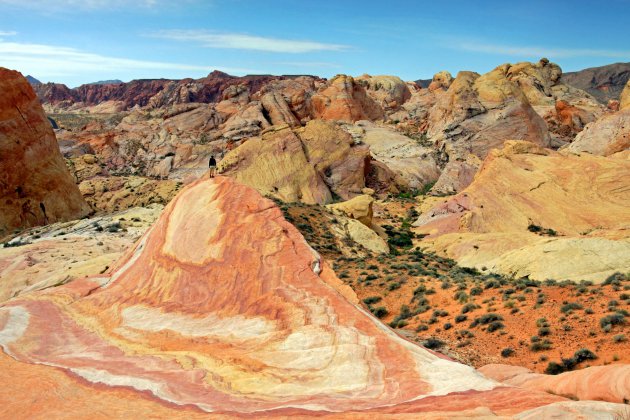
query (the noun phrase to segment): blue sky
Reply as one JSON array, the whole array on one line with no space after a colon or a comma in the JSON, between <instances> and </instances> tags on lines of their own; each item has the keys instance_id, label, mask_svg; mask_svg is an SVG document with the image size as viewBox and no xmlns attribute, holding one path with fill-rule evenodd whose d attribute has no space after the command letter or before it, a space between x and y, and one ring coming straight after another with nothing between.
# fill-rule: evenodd
<instances>
[{"instance_id":1,"label":"blue sky","mask_svg":"<svg viewBox=\"0 0 630 420\"><path fill-rule=\"evenodd\" d=\"M617 62L630 62L630 46L625 35L630 19L630 0L609 0L602 2L573 0L507 2L503 1L405 1L197 0L0 0L0 66L16 69L45 81L58 81L73 86L97 80L112 79L202 77L216 68L238 76L252 73L291 74L313 74L328 77L338 74L395 74L406 80L431 77L435 72L446 69L454 74L460 70L487 71L504 62L534 61L545 55L568 71Z\"/></svg>"}]
</instances>

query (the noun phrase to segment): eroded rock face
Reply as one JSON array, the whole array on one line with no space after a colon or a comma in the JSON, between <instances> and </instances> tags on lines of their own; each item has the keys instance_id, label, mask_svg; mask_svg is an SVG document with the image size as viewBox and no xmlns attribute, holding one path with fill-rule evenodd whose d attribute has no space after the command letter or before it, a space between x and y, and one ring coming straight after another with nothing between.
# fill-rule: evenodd
<instances>
[{"instance_id":1,"label":"eroded rock face","mask_svg":"<svg viewBox=\"0 0 630 420\"><path fill-rule=\"evenodd\" d=\"M311 204L318 203L322 204L331 202L334 194L345 199L358 195L365 186L365 177L369 164L369 150L367 146L355 143L350 135L332 122L316 120L307 124L304 128L294 131L285 126L271 129L259 137L250 139L228 154L218 167L220 172L253 187L263 194L273 196L287 202L300 201Z\"/></svg>"},{"instance_id":2,"label":"eroded rock face","mask_svg":"<svg viewBox=\"0 0 630 420\"><path fill-rule=\"evenodd\" d=\"M90 209L83 199L61 156L53 130L30 84L20 73L0 68L0 238L14 229L41 225L81 217L89 213Z\"/></svg>"},{"instance_id":3,"label":"eroded rock face","mask_svg":"<svg viewBox=\"0 0 630 420\"><path fill-rule=\"evenodd\" d=\"M605 158L584 154L580 156L560 154L528 142L508 141L502 150L495 150L487 157L471 185L463 191L421 215L416 224L419 233L429 234L431 246L462 264L518 277L528 276L533 279L584 279L602 281L617 270L625 271L630 263L630 242L627 230L630 219L626 203L630 198L624 175L630 170L630 162L626 159Z\"/></svg>"},{"instance_id":4,"label":"eroded rock face","mask_svg":"<svg viewBox=\"0 0 630 420\"><path fill-rule=\"evenodd\" d=\"M367 94L365 88L354 80L351 76L343 75L338 75L332 79L313 96L311 100L312 104L314 117L329 120L336 120L352 122L364 119L371 120L375 120L382 119L384 115L382 108Z\"/></svg>"},{"instance_id":5,"label":"eroded rock face","mask_svg":"<svg viewBox=\"0 0 630 420\"><path fill-rule=\"evenodd\" d=\"M608 156L626 150L630 147L630 108L626 108L612 114L605 115L596 121L586 126L582 132L578 134L574 142L567 146L566 149L574 153L586 152L597 155Z\"/></svg>"},{"instance_id":6,"label":"eroded rock face","mask_svg":"<svg viewBox=\"0 0 630 420\"><path fill-rule=\"evenodd\" d=\"M620 109L625 109L630 107L630 80L628 80L623 91L622 92L620 98Z\"/></svg>"},{"instance_id":7,"label":"eroded rock face","mask_svg":"<svg viewBox=\"0 0 630 420\"><path fill-rule=\"evenodd\" d=\"M385 75L376 76L362 75L354 80L366 87L368 95L376 101L385 111L394 111L400 108L411 96L411 92L407 84L397 76Z\"/></svg>"},{"instance_id":8,"label":"eroded rock face","mask_svg":"<svg viewBox=\"0 0 630 420\"><path fill-rule=\"evenodd\" d=\"M525 368L498 364L490 364L482 367L478 370L488 377L512 386L516 386L527 389L544 391L580 400L607 401L617 403L626 403L630 398L630 365L619 365L593 366L556 375L537 374Z\"/></svg>"},{"instance_id":9,"label":"eroded rock face","mask_svg":"<svg viewBox=\"0 0 630 420\"><path fill-rule=\"evenodd\" d=\"M0 392L4 413L17 413L31 418L45 410L51 415L79 416L107 406L108 417L123 412L134 417L194 418L210 412L226 415L286 416L329 415L385 415L418 413L429 418L439 413L474 415L509 415L564 400L558 396L501 386L467 367L404 340L350 301L357 301L270 200L228 178L218 177L211 181L200 181L184 189L167 207L156 224L108 273L14 299L0 307L1 376L10 371L13 386ZM23 404L23 399L36 396L37 404Z\"/></svg>"}]
</instances>

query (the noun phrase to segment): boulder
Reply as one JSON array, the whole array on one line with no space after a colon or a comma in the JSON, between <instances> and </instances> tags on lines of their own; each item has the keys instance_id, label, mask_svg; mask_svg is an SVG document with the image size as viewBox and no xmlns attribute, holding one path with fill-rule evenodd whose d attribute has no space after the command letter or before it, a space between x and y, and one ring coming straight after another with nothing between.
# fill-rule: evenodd
<instances>
[{"instance_id":1,"label":"boulder","mask_svg":"<svg viewBox=\"0 0 630 420\"><path fill-rule=\"evenodd\" d=\"M338 75L333 78L315 94L311 99L313 111L313 117L329 120L340 120L350 122L358 121L363 119L372 120L382 119L384 116L383 110L366 92L365 88L354 80L351 76L343 75Z\"/></svg>"},{"instance_id":2,"label":"boulder","mask_svg":"<svg viewBox=\"0 0 630 420\"><path fill-rule=\"evenodd\" d=\"M596 121L587 125L582 132L577 135L574 142L567 146L566 150L575 153L585 152L602 156L608 156L626 150L630 147L630 108L626 108L618 112L605 115Z\"/></svg>"},{"instance_id":3,"label":"boulder","mask_svg":"<svg viewBox=\"0 0 630 420\"><path fill-rule=\"evenodd\" d=\"M334 214L342 215L358 221L368 227L372 227L373 208L374 198L369 195L360 195L343 202L327 205L326 208L330 210Z\"/></svg>"},{"instance_id":4,"label":"boulder","mask_svg":"<svg viewBox=\"0 0 630 420\"><path fill-rule=\"evenodd\" d=\"M20 73L0 67L0 139L0 238L13 230L83 217L91 211L82 197L61 155L54 132L30 84Z\"/></svg>"}]
</instances>

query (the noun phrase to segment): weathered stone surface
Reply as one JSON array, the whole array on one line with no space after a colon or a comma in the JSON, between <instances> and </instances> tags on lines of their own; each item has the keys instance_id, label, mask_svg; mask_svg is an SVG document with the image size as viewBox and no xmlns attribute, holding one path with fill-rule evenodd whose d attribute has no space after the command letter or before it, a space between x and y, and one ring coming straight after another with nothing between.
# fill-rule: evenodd
<instances>
[{"instance_id":1,"label":"weathered stone surface","mask_svg":"<svg viewBox=\"0 0 630 420\"><path fill-rule=\"evenodd\" d=\"M261 103L263 107L269 116L270 121L272 125L281 125L285 124L293 127L300 126L300 122L292 112L284 98L279 92L271 92L262 96Z\"/></svg>"},{"instance_id":2,"label":"weathered stone surface","mask_svg":"<svg viewBox=\"0 0 630 420\"><path fill-rule=\"evenodd\" d=\"M415 225L419 227L418 232L431 235L428 244L464 265L491 269L511 275L526 276L540 281L549 278L600 281L615 271L628 271L630 250L627 230L630 225L630 217L626 204L630 198L624 175L630 170L628 159L611 159L584 154L580 156L559 154L527 142L508 141L503 149L494 151L487 157L472 184L462 192L421 215ZM540 235L529 231L532 226L539 229ZM547 236L543 236L548 229L553 230Z\"/></svg>"},{"instance_id":3,"label":"weathered stone surface","mask_svg":"<svg viewBox=\"0 0 630 420\"><path fill-rule=\"evenodd\" d=\"M104 409L108 417L145 417L194 418L208 412L224 415L289 416L329 415L337 418L341 412L351 417L409 415L413 418L457 415L474 416L512 415L564 399L559 396L502 386L465 366L404 340L344 297L351 294L271 201L262 198L253 190L223 177L190 185L167 206L158 222L108 273L11 300L0 307L0 341L4 354L0 356L0 382L11 381L13 385L0 390L0 402L7 415L38 416L46 409L48 415L78 417ZM597 402L588 407L599 413Z\"/></svg>"},{"instance_id":4,"label":"weathered stone surface","mask_svg":"<svg viewBox=\"0 0 630 420\"><path fill-rule=\"evenodd\" d=\"M145 207L137 207L113 214L66 222L61 222L23 232L9 242L9 247L0 247L0 304L13 297L30 292L58 286L77 279L102 273L114 264L158 218L164 206L157 204L153 204Z\"/></svg>"},{"instance_id":5,"label":"weathered stone surface","mask_svg":"<svg viewBox=\"0 0 630 420\"><path fill-rule=\"evenodd\" d=\"M332 192L345 200L359 194L365 186L365 175L369 161L369 149L366 145L355 144L351 136L332 122L316 120L309 123L304 128L294 131L285 126L271 129L259 137L250 139L228 154L219 165L219 171L257 189L261 194L273 196L287 202L300 201L311 204L318 203L322 204L332 202Z\"/></svg>"},{"instance_id":6,"label":"weathered stone surface","mask_svg":"<svg viewBox=\"0 0 630 420\"><path fill-rule=\"evenodd\" d=\"M451 73L447 71L442 71L437 73L433 76L432 80L428 87L428 89L432 91L440 89L444 89L445 90L449 88L453 80Z\"/></svg>"},{"instance_id":7,"label":"weathered stone surface","mask_svg":"<svg viewBox=\"0 0 630 420\"><path fill-rule=\"evenodd\" d=\"M372 224L374 198L369 195L360 195L343 202L328 205L325 207L335 214L343 215L359 221L369 228Z\"/></svg>"},{"instance_id":8,"label":"weathered stone surface","mask_svg":"<svg viewBox=\"0 0 630 420\"><path fill-rule=\"evenodd\" d=\"M286 126L278 130L273 130L266 133L261 137L252 138L226 155L219 165L218 171L256 189L263 195L271 195L288 202L301 201L309 204L331 202L332 195L321 177L309 163L304 153L303 146L299 138Z\"/></svg>"},{"instance_id":9,"label":"weathered stone surface","mask_svg":"<svg viewBox=\"0 0 630 420\"><path fill-rule=\"evenodd\" d=\"M80 191L93 210L99 213L110 213L134 207L145 206L152 204L167 204L179 191L181 184L172 180L157 180L141 177L124 177L98 176L82 181L79 185Z\"/></svg>"},{"instance_id":10,"label":"weathered stone surface","mask_svg":"<svg viewBox=\"0 0 630 420\"><path fill-rule=\"evenodd\" d=\"M512 386L517 386L522 388L547 392L580 400L604 401L618 403L626 403L630 398L630 365L620 365L594 366L574 371L567 372L557 375L548 375L535 373L527 369L507 365L494 364L481 367L479 371L488 377Z\"/></svg>"},{"instance_id":11,"label":"weathered stone surface","mask_svg":"<svg viewBox=\"0 0 630 420\"><path fill-rule=\"evenodd\" d=\"M436 181L440 175L440 170L436 161L436 153L429 147L421 145L418 141L386 127L380 126L368 121L361 121L354 125L346 128L355 138L370 146L370 153L375 159L384 164L404 180L407 187L421 189L424 185Z\"/></svg>"},{"instance_id":12,"label":"weathered stone surface","mask_svg":"<svg viewBox=\"0 0 630 420\"><path fill-rule=\"evenodd\" d=\"M83 199L68 170L60 153L53 130L31 86L25 78L18 72L0 68L0 238L15 229L40 225L81 217L89 213L90 209Z\"/></svg>"},{"instance_id":13,"label":"weathered stone surface","mask_svg":"<svg viewBox=\"0 0 630 420\"><path fill-rule=\"evenodd\" d=\"M630 79L629 79L625 86L625 87L621 94L620 99L620 109L625 109L630 107Z\"/></svg>"},{"instance_id":14,"label":"weathered stone surface","mask_svg":"<svg viewBox=\"0 0 630 420\"><path fill-rule=\"evenodd\" d=\"M367 94L365 88L355 81L351 76L341 75L337 75L318 91L311 99L314 117L329 120L340 120L350 122L358 121L363 119L372 120L382 119L384 115L382 108Z\"/></svg>"},{"instance_id":15,"label":"weathered stone surface","mask_svg":"<svg viewBox=\"0 0 630 420\"><path fill-rule=\"evenodd\" d=\"M386 111L394 111L401 107L411 96L411 92L407 84L397 76L385 75L373 76L367 75L363 75L356 78L355 81L365 86L367 90L368 95L372 98Z\"/></svg>"},{"instance_id":16,"label":"weathered stone surface","mask_svg":"<svg viewBox=\"0 0 630 420\"><path fill-rule=\"evenodd\" d=\"M605 115L596 121L586 126L582 132L577 135L574 142L567 146L566 150L575 153L585 152L597 155L608 156L613 154L630 148L630 109L627 108L616 113Z\"/></svg>"}]
</instances>

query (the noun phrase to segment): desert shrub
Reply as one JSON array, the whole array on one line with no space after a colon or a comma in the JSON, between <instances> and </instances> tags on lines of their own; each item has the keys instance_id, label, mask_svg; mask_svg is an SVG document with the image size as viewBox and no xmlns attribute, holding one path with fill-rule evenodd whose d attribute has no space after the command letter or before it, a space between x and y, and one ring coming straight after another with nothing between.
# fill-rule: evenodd
<instances>
[{"instance_id":1,"label":"desert shrub","mask_svg":"<svg viewBox=\"0 0 630 420\"><path fill-rule=\"evenodd\" d=\"M446 343L434 337L430 337L422 342L422 344L425 348L434 350L443 347Z\"/></svg>"},{"instance_id":2,"label":"desert shrub","mask_svg":"<svg viewBox=\"0 0 630 420\"><path fill-rule=\"evenodd\" d=\"M602 329L606 331L606 329L610 330L614 325L620 325L625 324L625 316L621 313L616 313L607 315L600 319L600 325Z\"/></svg>"},{"instance_id":3,"label":"desert shrub","mask_svg":"<svg viewBox=\"0 0 630 420\"><path fill-rule=\"evenodd\" d=\"M402 285L398 282L394 282L389 284L388 285L388 289L389 291L393 291L399 289L401 286Z\"/></svg>"},{"instance_id":4,"label":"desert shrub","mask_svg":"<svg viewBox=\"0 0 630 420\"><path fill-rule=\"evenodd\" d=\"M374 315L378 318L382 318L386 316L388 313L387 309L385 307L381 306L380 307L372 308L371 310Z\"/></svg>"},{"instance_id":5,"label":"desert shrub","mask_svg":"<svg viewBox=\"0 0 630 420\"><path fill-rule=\"evenodd\" d=\"M531 338L532 343L530 347L531 351L539 351L548 350L552 348L552 343L548 340L541 340L539 337L535 336Z\"/></svg>"},{"instance_id":6,"label":"desert shrub","mask_svg":"<svg viewBox=\"0 0 630 420\"><path fill-rule=\"evenodd\" d=\"M577 363L580 363L587 360L593 360L597 359L597 355L589 349L583 348L578 350L574 353L574 360L575 358Z\"/></svg>"},{"instance_id":7,"label":"desert shrub","mask_svg":"<svg viewBox=\"0 0 630 420\"><path fill-rule=\"evenodd\" d=\"M408 323L408 321L396 319L389 323L390 327L395 328L402 328L409 324Z\"/></svg>"},{"instance_id":8,"label":"desert shrub","mask_svg":"<svg viewBox=\"0 0 630 420\"><path fill-rule=\"evenodd\" d=\"M497 330L502 329L504 328L504 324L502 322L498 321L493 321L488 325L487 330L489 332L493 332Z\"/></svg>"},{"instance_id":9,"label":"desert shrub","mask_svg":"<svg viewBox=\"0 0 630 420\"><path fill-rule=\"evenodd\" d=\"M543 328L539 328L538 333L539 336L542 337L550 335L551 331L549 327L541 327Z\"/></svg>"},{"instance_id":10,"label":"desert shrub","mask_svg":"<svg viewBox=\"0 0 630 420\"><path fill-rule=\"evenodd\" d=\"M479 308L479 306L470 302L462 307L461 312L464 314L472 311Z\"/></svg>"},{"instance_id":11,"label":"desert shrub","mask_svg":"<svg viewBox=\"0 0 630 420\"><path fill-rule=\"evenodd\" d=\"M549 325L547 319L543 317L536 320L536 326L539 327L548 327Z\"/></svg>"},{"instance_id":12,"label":"desert shrub","mask_svg":"<svg viewBox=\"0 0 630 420\"><path fill-rule=\"evenodd\" d=\"M460 314L455 317L455 321L456 323L460 323L465 321L467 320L467 316L462 314Z\"/></svg>"},{"instance_id":13,"label":"desert shrub","mask_svg":"<svg viewBox=\"0 0 630 420\"><path fill-rule=\"evenodd\" d=\"M514 349L507 347L509 348L504 348L501 352L501 356L504 358L506 358L510 356L515 353Z\"/></svg>"},{"instance_id":14,"label":"desert shrub","mask_svg":"<svg viewBox=\"0 0 630 420\"><path fill-rule=\"evenodd\" d=\"M550 362L546 368L544 372L547 374L552 375L556 375L564 372L564 366L556 362Z\"/></svg>"},{"instance_id":15,"label":"desert shrub","mask_svg":"<svg viewBox=\"0 0 630 420\"><path fill-rule=\"evenodd\" d=\"M567 313L573 310L576 310L583 309L583 307L581 304L573 302L569 302L571 303L564 304L561 308L560 311L563 313Z\"/></svg>"},{"instance_id":16,"label":"desert shrub","mask_svg":"<svg viewBox=\"0 0 630 420\"><path fill-rule=\"evenodd\" d=\"M618 343L624 342L627 340L625 335L623 334L618 334L613 337L613 342Z\"/></svg>"},{"instance_id":17,"label":"desert shrub","mask_svg":"<svg viewBox=\"0 0 630 420\"><path fill-rule=\"evenodd\" d=\"M503 317L496 313L492 312L490 313L484 314L479 317L475 319L471 325L471 327L474 327L480 324L482 325L486 325L496 321L503 321Z\"/></svg>"},{"instance_id":18,"label":"desert shrub","mask_svg":"<svg viewBox=\"0 0 630 420\"><path fill-rule=\"evenodd\" d=\"M452 328L452 324L447 322L448 323L445 323L443 327L445 329L443 330L448 330Z\"/></svg>"},{"instance_id":19,"label":"desert shrub","mask_svg":"<svg viewBox=\"0 0 630 420\"><path fill-rule=\"evenodd\" d=\"M434 311L433 316L436 317L443 317L448 316L449 313L447 311L439 309L435 310Z\"/></svg>"},{"instance_id":20,"label":"desert shrub","mask_svg":"<svg viewBox=\"0 0 630 420\"><path fill-rule=\"evenodd\" d=\"M363 301L366 305L370 305L378 302L382 300L383 299L379 296L372 296L370 297L364 298Z\"/></svg>"},{"instance_id":21,"label":"desert shrub","mask_svg":"<svg viewBox=\"0 0 630 420\"><path fill-rule=\"evenodd\" d=\"M466 292L462 291L455 292L454 299L460 302L461 303L466 303L468 300L468 295Z\"/></svg>"}]
</instances>

